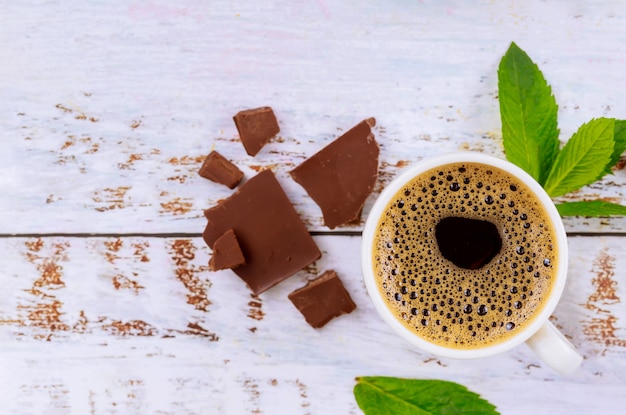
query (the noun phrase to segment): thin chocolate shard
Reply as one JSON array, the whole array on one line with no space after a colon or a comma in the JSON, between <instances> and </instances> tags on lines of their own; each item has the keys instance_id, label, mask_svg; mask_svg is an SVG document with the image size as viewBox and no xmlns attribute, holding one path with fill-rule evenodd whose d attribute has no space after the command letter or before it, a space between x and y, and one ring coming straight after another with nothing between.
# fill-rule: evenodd
<instances>
[{"instance_id":1,"label":"thin chocolate shard","mask_svg":"<svg viewBox=\"0 0 626 415\"><path fill-rule=\"evenodd\" d=\"M370 118L361 122L305 161L290 172L291 177L302 186L322 210L325 225L331 229L344 224L358 220L366 199L371 193L377 180L379 147L371 131L371 126L375 125L375 119Z\"/></svg>"},{"instance_id":2,"label":"thin chocolate shard","mask_svg":"<svg viewBox=\"0 0 626 415\"><path fill-rule=\"evenodd\" d=\"M216 240L228 230L232 229L236 235L247 264L234 268L234 272L247 283L256 296L320 258L321 254L317 246L280 185L271 170L264 170L244 183L235 193L215 206L205 211L208 222L203 234L204 239L208 246L213 246Z\"/></svg>"},{"instance_id":3,"label":"thin chocolate shard","mask_svg":"<svg viewBox=\"0 0 626 415\"><path fill-rule=\"evenodd\" d=\"M278 123L274 113L271 107L261 107L259 108L246 110L238 112L233 118L241 140L248 155L255 156L268 141L280 131Z\"/></svg>"},{"instance_id":4,"label":"thin chocolate shard","mask_svg":"<svg viewBox=\"0 0 626 415\"><path fill-rule=\"evenodd\" d=\"M323 326L335 317L352 312L356 307L349 294L334 270L330 270L325 272L317 278L308 282L305 286L298 289L289 294L288 297L303 315L308 323L315 328L319 328Z\"/></svg>"},{"instance_id":5,"label":"thin chocolate shard","mask_svg":"<svg viewBox=\"0 0 626 415\"><path fill-rule=\"evenodd\" d=\"M243 172L235 165L216 151L212 151L204 161L198 173L202 177L218 183L223 184L232 189L237 186L243 177Z\"/></svg>"},{"instance_id":6,"label":"thin chocolate shard","mask_svg":"<svg viewBox=\"0 0 626 415\"><path fill-rule=\"evenodd\" d=\"M212 247L213 253L209 263L210 269L214 271L225 269L233 269L240 266L245 265L245 260L234 231L229 229L215 241Z\"/></svg>"}]
</instances>

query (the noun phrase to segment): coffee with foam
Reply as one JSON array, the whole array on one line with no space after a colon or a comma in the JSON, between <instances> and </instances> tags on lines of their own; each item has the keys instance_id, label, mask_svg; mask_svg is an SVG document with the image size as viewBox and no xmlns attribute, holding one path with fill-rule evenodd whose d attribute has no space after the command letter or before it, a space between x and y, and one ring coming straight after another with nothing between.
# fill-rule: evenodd
<instances>
[{"instance_id":1,"label":"coffee with foam","mask_svg":"<svg viewBox=\"0 0 626 415\"><path fill-rule=\"evenodd\" d=\"M558 249L554 227L542 203L520 179L495 167L473 162L448 164L426 171L405 184L389 202L375 232L373 250L375 278L387 305L402 324L427 341L446 347L461 349L474 349L505 341L527 325L544 306L550 296L557 268Z\"/></svg>"}]
</instances>

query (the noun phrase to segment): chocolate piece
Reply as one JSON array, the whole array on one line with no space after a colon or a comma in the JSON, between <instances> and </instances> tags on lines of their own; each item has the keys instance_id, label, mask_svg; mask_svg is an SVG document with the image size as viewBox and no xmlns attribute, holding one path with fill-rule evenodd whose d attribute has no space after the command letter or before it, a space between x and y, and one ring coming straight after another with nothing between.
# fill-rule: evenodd
<instances>
[{"instance_id":1,"label":"chocolate piece","mask_svg":"<svg viewBox=\"0 0 626 415\"><path fill-rule=\"evenodd\" d=\"M248 155L255 156L266 143L279 132L278 122L271 107L261 107L261 108L246 110L238 112L233 118L237 128L241 140Z\"/></svg>"},{"instance_id":2,"label":"chocolate piece","mask_svg":"<svg viewBox=\"0 0 626 415\"><path fill-rule=\"evenodd\" d=\"M371 118L361 122L305 161L290 172L291 177L302 186L322 210L325 225L331 229L346 223L358 220L365 201L372 191L377 180L379 148L371 131L371 126L375 125L375 120Z\"/></svg>"},{"instance_id":3,"label":"chocolate piece","mask_svg":"<svg viewBox=\"0 0 626 415\"><path fill-rule=\"evenodd\" d=\"M258 295L318 259L321 253L289 200L271 170L265 170L244 183L234 194L217 205L205 211L208 222L202 237L210 247L219 237L231 228L237 236L241 250L246 260L246 264L232 270L246 282L253 292Z\"/></svg>"},{"instance_id":4,"label":"chocolate piece","mask_svg":"<svg viewBox=\"0 0 626 415\"><path fill-rule=\"evenodd\" d=\"M215 241L212 247L213 253L209 262L209 266L212 271L238 267L245 264L245 259L233 230L229 229Z\"/></svg>"},{"instance_id":5,"label":"chocolate piece","mask_svg":"<svg viewBox=\"0 0 626 415\"><path fill-rule=\"evenodd\" d=\"M319 328L323 326L335 317L352 312L356 306L334 270L328 270L319 277L309 282L304 286L290 293L288 297L303 315L308 323L315 328Z\"/></svg>"},{"instance_id":6,"label":"chocolate piece","mask_svg":"<svg viewBox=\"0 0 626 415\"><path fill-rule=\"evenodd\" d=\"M221 184L227 185L231 190L238 185L243 176L243 172L231 162L216 151L212 151L204 161L199 171L200 176Z\"/></svg>"}]
</instances>

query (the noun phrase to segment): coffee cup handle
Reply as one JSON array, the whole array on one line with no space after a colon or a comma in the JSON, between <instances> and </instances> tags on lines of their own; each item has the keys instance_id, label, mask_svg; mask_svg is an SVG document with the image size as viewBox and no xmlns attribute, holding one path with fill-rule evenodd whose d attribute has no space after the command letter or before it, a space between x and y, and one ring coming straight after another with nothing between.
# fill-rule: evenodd
<instances>
[{"instance_id":1,"label":"coffee cup handle","mask_svg":"<svg viewBox=\"0 0 626 415\"><path fill-rule=\"evenodd\" d=\"M583 358L567 338L550 322L546 321L538 331L526 341L527 345L546 363L556 371L561 374L566 375L571 373L582 364Z\"/></svg>"}]
</instances>

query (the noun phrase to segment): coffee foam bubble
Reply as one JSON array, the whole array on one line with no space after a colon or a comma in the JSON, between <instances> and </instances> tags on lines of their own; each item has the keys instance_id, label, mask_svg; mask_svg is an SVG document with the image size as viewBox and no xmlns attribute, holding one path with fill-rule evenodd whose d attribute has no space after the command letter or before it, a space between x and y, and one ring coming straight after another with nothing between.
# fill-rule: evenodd
<instances>
[{"instance_id":1,"label":"coffee foam bubble","mask_svg":"<svg viewBox=\"0 0 626 415\"><path fill-rule=\"evenodd\" d=\"M548 215L542 205L523 182L500 169L475 163L454 163L430 170L415 178L398 191L388 205L378 225L374 242L375 273L378 285L389 307L403 324L428 341L444 346L458 348L475 348L503 341L524 327L542 307L552 288L556 266L557 251L555 234ZM478 269L467 269L457 266L442 255L435 237L436 226L443 218L457 217L491 222L496 226L501 237L502 247L490 262Z\"/></svg>"}]
</instances>

